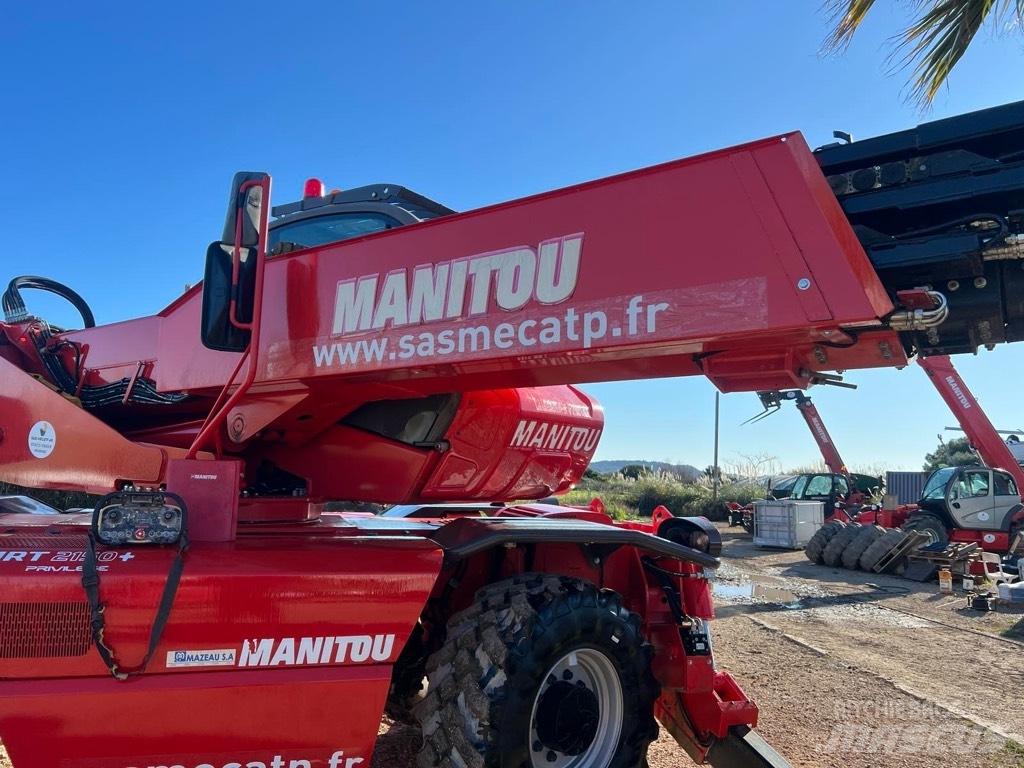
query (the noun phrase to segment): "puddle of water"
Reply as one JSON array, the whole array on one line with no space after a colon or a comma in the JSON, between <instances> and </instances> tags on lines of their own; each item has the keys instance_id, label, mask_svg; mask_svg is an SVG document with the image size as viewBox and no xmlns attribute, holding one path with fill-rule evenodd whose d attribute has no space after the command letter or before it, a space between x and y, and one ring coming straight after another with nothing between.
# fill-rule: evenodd
<instances>
[{"instance_id":1,"label":"puddle of water","mask_svg":"<svg viewBox=\"0 0 1024 768\"><path fill-rule=\"evenodd\" d=\"M716 581L713 585L713 593L715 597L736 600L751 600L755 601L780 604L793 608L799 607L800 603L799 597L790 591L756 582L738 583L725 583Z\"/></svg>"}]
</instances>

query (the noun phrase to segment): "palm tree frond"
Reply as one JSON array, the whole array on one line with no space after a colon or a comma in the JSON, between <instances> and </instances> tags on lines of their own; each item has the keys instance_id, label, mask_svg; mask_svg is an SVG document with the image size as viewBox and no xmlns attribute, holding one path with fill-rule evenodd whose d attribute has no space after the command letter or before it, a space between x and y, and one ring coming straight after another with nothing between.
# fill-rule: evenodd
<instances>
[{"instance_id":1,"label":"palm tree frond","mask_svg":"<svg viewBox=\"0 0 1024 768\"><path fill-rule=\"evenodd\" d=\"M956 64L966 52L978 31L988 18L1001 16L1008 8L1007 0L940 0L902 33L902 41L894 52L904 54L900 67L914 66L910 90L915 100L925 106L932 101Z\"/></svg>"},{"instance_id":2,"label":"palm tree frond","mask_svg":"<svg viewBox=\"0 0 1024 768\"><path fill-rule=\"evenodd\" d=\"M987 22L997 23L1012 12L1018 27L1024 26L1024 0L919 0L915 4L920 15L896 37L895 48L889 59L897 70L912 66L911 96L923 106L930 104L953 69L966 52L980 29ZM874 0L832 0L827 6L830 10L833 29L824 46L826 52L840 50L848 45L874 4Z\"/></svg>"},{"instance_id":3,"label":"palm tree frond","mask_svg":"<svg viewBox=\"0 0 1024 768\"><path fill-rule=\"evenodd\" d=\"M831 0L827 5L830 20L834 28L824 45L824 51L833 52L841 50L848 46L855 33L862 23L874 4L875 0ZM1023 5L1024 0L1017 0Z\"/></svg>"}]
</instances>

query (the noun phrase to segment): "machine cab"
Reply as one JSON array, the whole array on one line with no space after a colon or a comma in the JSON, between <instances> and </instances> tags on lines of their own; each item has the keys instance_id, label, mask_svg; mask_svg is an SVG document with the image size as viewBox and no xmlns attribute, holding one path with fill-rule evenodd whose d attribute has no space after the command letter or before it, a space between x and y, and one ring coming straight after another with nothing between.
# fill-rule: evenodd
<instances>
[{"instance_id":1,"label":"machine cab","mask_svg":"<svg viewBox=\"0 0 1024 768\"><path fill-rule=\"evenodd\" d=\"M848 495L849 489L846 479L839 475L823 473L802 475L797 479L790 497L796 500L823 501L828 509L838 498Z\"/></svg>"},{"instance_id":2,"label":"machine cab","mask_svg":"<svg viewBox=\"0 0 1024 768\"><path fill-rule=\"evenodd\" d=\"M391 184L376 184L343 191L324 192L322 183L315 179L308 179L302 201L273 207L266 250L271 257L295 250L329 244L452 214L453 210L402 186Z\"/></svg>"},{"instance_id":3,"label":"machine cab","mask_svg":"<svg viewBox=\"0 0 1024 768\"><path fill-rule=\"evenodd\" d=\"M1021 504L1020 492L1012 476L1004 471L981 467L949 467L935 471L927 482L920 505L925 508L935 506L936 502L943 503L948 513L958 527L985 530L1001 530L1006 528L1012 511Z\"/></svg>"}]
</instances>

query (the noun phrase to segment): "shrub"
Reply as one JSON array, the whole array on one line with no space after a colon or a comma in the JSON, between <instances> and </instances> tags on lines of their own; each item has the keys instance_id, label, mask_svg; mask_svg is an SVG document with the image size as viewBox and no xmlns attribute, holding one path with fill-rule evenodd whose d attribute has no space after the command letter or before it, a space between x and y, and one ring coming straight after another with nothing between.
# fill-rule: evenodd
<instances>
[{"instance_id":1,"label":"shrub","mask_svg":"<svg viewBox=\"0 0 1024 768\"><path fill-rule=\"evenodd\" d=\"M754 482L727 482L721 487L718 500L713 500L712 489L705 484L683 482L673 475L662 472L647 472L633 479L618 474L597 478L584 478L576 489L567 493L560 499L563 504L586 506L595 497L600 498L610 515L618 519L629 517L649 517L657 506L662 505L675 515L688 516L704 516L714 520L724 520L726 516L726 502L745 504L764 495L764 490Z\"/></svg>"}]
</instances>

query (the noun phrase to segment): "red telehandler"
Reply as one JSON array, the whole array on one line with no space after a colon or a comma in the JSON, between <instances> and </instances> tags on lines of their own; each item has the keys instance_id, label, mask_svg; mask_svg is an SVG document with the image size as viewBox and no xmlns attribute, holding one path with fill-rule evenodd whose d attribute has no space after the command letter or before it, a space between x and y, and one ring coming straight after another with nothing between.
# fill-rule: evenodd
<instances>
[{"instance_id":1,"label":"red telehandler","mask_svg":"<svg viewBox=\"0 0 1024 768\"><path fill-rule=\"evenodd\" d=\"M757 709L727 672L716 668L708 627L713 611L707 574L718 565L719 537L708 521L656 512L649 521L613 521L603 511L525 503L487 517L432 520L320 513L326 499L407 502L539 499L571 487L585 470L602 431L602 409L572 383L703 374L724 392L805 387L823 371L906 365L910 356L962 352L1024 337L1024 104L1016 104L812 153L798 132L461 214L396 185L379 185L326 194L313 182L300 202L270 209L270 177L260 172L235 176L223 236L208 248L204 281L154 316L98 327L83 297L59 283L34 276L15 278L2 297L6 321L0 325L0 479L23 486L103 493L90 515L0 515L0 735L16 767L350 768L368 765L382 711L418 720L424 737L419 766L614 768L640 765L660 722L694 759L721 767L786 765L755 733ZM61 329L31 314L21 295L26 288L57 292L81 311L82 329Z\"/></svg>"},{"instance_id":2,"label":"red telehandler","mask_svg":"<svg viewBox=\"0 0 1024 768\"><path fill-rule=\"evenodd\" d=\"M828 472L807 472L785 477L777 482L770 482L766 492L771 499L787 498L805 501L818 501L823 502L826 520L834 515L836 509L857 509L881 483L879 478L849 472L812 399L800 390L772 391L757 392L764 410L744 423L756 422L778 411L784 401L794 401L819 449ZM754 533L754 504L741 505L730 501L727 505L730 525L740 524L747 532ZM831 377L818 382L838 384L851 388L854 386L836 381ZM844 510L843 519L849 519Z\"/></svg>"},{"instance_id":3,"label":"red telehandler","mask_svg":"<svg viewBox=\"0 0 1024 768\"><path fill-rule=\"evenodd\" d=\"M1024 471L954 366L949 356L938 355L930 357L918 357L917 361L958 422L981 461L981 465L942 468L931 475L919 502L882 510L875 506L859 511L865 493L872 490L868 484L878 479L849 473L811 399L799 390L758 392L764 411L756 420L776 411L786 399L795 401L832 474L817 473L797 476L783 492L788 497L826 502L826 518L926 532L931 543L974 542L988 551L1006 552L1016 535L1024 530L1024 510L1020 490L1024 485ZM734 515L743 513L743 527L752 528L752 508L736 508ZM782 497L773 489L775 498Z\"/></svg>"},{"instance_id":4,"label":"red telehandler","mask_svg":"<svg viewBox=\"0 0 1024 768\"><path fill-rule=\"evenodd\" d=\"M1024 531L1024 506L1020 497L1024 484L1024 472L947 355L917 359L920 365L957 420L983 464L974 466L941 468L932 473L916 507L910 510L902 527L927 533L932 543L975 542L984 549L996 552L1006 552L1018 534Z\"/></svg>"}]
</instances>

